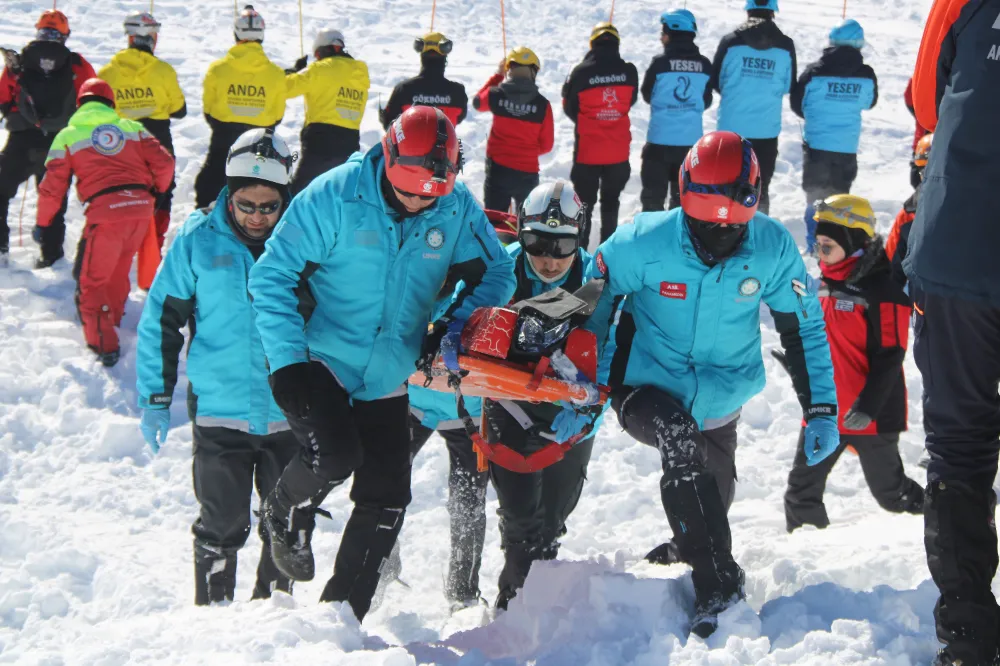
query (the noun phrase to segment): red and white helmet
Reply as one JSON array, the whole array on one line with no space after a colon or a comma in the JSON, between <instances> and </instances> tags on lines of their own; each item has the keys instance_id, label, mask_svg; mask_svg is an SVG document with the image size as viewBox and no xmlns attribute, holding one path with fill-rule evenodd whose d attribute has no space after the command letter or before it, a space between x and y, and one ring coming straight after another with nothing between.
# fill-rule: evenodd
<instances>
[{"instance_id":1,"label":"red and white helmet","mask_svg":"<svg viewBox=\"0 0 1000 666\"><path fill-rule=\"evenodd\" d=\"M452 192L456 177L462 167L461 147L453 124L441 110L431 106L412 106L391 124L382 141L386 175L393 187L404 193L421 196L444 196Z\"/></svg>"},{"instance_id":2,"label":"red and white helmet","mask_svg":"<svg viewBox=\"0 0 1000 666\"><path fill-rule=\"evenodd\" d=\"M758 160L749 141L733 132L717 131L704 135L689 151L682 165L679 176L681 207L688 216L697 220L722 224L746 224L758 209L760 190L760 170Z\"/></svg>"}]
</instances>

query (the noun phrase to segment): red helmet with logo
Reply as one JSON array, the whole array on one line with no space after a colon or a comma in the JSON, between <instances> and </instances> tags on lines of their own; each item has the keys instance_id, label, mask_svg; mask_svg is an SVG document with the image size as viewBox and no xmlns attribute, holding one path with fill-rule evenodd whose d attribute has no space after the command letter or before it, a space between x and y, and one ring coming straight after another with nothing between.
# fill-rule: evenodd
<instances>
[{"instance_id":1,"label":"red helmet with logo","mask_svg":"<svg viewBox=\"0 0 1000 666\"><path fill-rule=\"evenodd\" d=\"M70 35L70 29L68 20L64 13L57 9L43 11L35 26L37 30L48 29L53 29L65 36Z\"/></svg>"},{"instance_id":2,"label":"red helmet with logo","mask_svg":"<svg viewBox=\"0 0 1000 666\"><path fill-rule=\"evenodd\" d=\"M408 194L423 196L443 196L452 192L456 177L462 166L461 148L454 127L442 110L428 106L412 106L391 124L382 141L385 162L386 176L395 189Z\"/></svg>"},{"instance_id":3,"label":"red helmet with logo","mask_svg":"<svg viewBox=\"0 0 1000 666\"><path fill-rule=\"evenodd\" d=\"M82 84L77 96L77 106L93 99L98 99L106 102L114 107L115 96L112 88L106 81L95 77L87 80Z\"/></svg>"},{"instance_id":4,"label":"red helmet with logo","mask_svg":"<svg viewBox=\"0 0 1000 666\"><path fill-rule=\"evenodd\" d=\"M705 134L689 151L682 165L679 176L681 207L688 216L698 220L723 224L745 224L752 218L758 207L760 191L760 173L759 164L750 142L733 132L718 131Z\"/></svg>"}]
</instances>

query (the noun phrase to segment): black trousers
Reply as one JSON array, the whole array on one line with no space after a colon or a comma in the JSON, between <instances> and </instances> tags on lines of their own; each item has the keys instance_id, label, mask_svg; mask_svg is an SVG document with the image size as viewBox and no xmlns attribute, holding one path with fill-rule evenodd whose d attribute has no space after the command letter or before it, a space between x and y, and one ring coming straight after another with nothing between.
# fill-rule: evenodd
<instances>
[{"instance_id":1,"label":"black trousers","mask_svg":"<svg viewBox=\"0 0 1000 666\"><path fill-rule=\"evenodd\" d=\"M732 490L724 496L720 490L723 485L734 489L735 469L736 419L717 429L701 431L693 418L676 399L660 389L646 386L634 390L627 388L614 392L613 405L625 430L639 442L655 447L660 452L663 471L661 482L661 500L673 533L673 539L682 560L691 565L697 605L706 605L743 595L743 572L733 559L731 534L727 512L732 500ZM718 470L716 474L711 473L710 465Z\"/></svg>"},{"instance_id":2,"label":"black trousers","mask_svg":"<svg viewBox=\"0 0 1000 666\"><path fill-rule=\"evenodd\" d=\"M802 188L806 192L807 204L812 204L814 201L824 199L832 194L849 193L858 172L857 155L852 153L842 153L813 149L803 142L803 165Z\"/></svg>"},{"instance_id":3,"label":"black trousers","mask_svg":"<svg viewBox=\"0 0 1000 666\"><path fill-rule=\"evenodd\" d=\"M915 481L906 476L898 449L899 434L855 435L841 435L841 445L836 451L823 461L813 466L808 466L804 451L804 428L800 433L792 470L789 475L784 501L786 520L786 527L789 532L806 524L824 528L830 525L823 499L826 481L837 461L849 445L856 449L865 479L874 497L882 508L893 513L923 513L923 488Z\"/></svg>"},{"instance_id":4,"label":"black trousers","mask_svg":"<svg viewBox=\"0 0 1000 666\"><path fill-rule=\"evenodd\" d=\"M34 176L37 189L45 175L44 163L55 135L47 135L36 129L28 129L9 133L4 147L0 154L0 250L5 251L9 248L9 237L10 233L8 220L10 201L15 198L22 183ZM65 214L67 207L67 197L64 197L61 207L50 226L43 230L43 241L40 248L42 258L51 262L64 256L63 244L65 237ZM28 234L30 240L30 228L35 225L32 219Z\"/></svg>"},{"instance_id":5,"label":"black trousers","mask_svg":"<svg viewBox=\"0 0 1000 666\"><path fill-rule=\"evenodd\" d=\"M761 181L761 190L759 210L765 214L769 214L769 185L774 174L778 152L778 138L768 139L749 139L759 162Z\"/></svg>"},{"instance_id":6,"label":"black trousers","mask_svg":"<svg viewBox=\"0 0 1000 666\"><path fill-rule=\"evenodd\" d=\"M296 171L289 186L293 196L301 191L318 176L346 162L353 153L360 150L360 135L359 131L323 123L312 123L304 127L300 135L301 145L301 153Z\"/></svg>"},{"instance_id":7,"label":"black trousers","mask_svg":"<svg viewBox=\"0 0 1000 666\"><path fill-rule=\"evenodd\" d=\"M234 599L236 579L237 552L245 544L250 532L251 496L255 486L260 499L270 493L285 467L299 449L292 432L286 431L264 436L252 435L234 429L193 425L193 478L195 494L200 506L199 516L193 525L195 573L195 603L199 605ZM263 544L252 598L268 598L275 588L291 593L291 581L280 574L271 560L270 547L265 530L259 530Z\"/></svg>"},{"instance_id":8,"label":"black trousers","mask_svg":"<svg viewBox=\"0 0 1000 666\"><path fill-rule=\"evenodd\" d=\"M646 143L642 152L641 182L642 186L640 198L643 212L662 211L669 194L668 210L680 206L680 197L678 173L691 146L669 146L650 143Z\"/></svg>"},{"instance_id":9,"label":"black trousers","mask_svg":"<svg viewBox=\"0 0 1000 666\"><path fill-rule=\"evenodd\" d=\"M990 587L998 566L994 484L1000 447L1000 309L933 294L921 294L914 326L914 356L923 378L924 392L923 403L927 450L930 456L925 504L925 543L929 568L941 594L935 608L938 637L954 656L975 664L989 663L997 649L1000 610Z\"/></svg>"},{"instance_id":10,"label":"black trousers","mask_svg":"<svg viewBox=\"0 0 1000 666\"><path fill-rule=\"evenodd\" d=\"M576 192L586 207L586 226L584 234L584 248L588 247L594 209L600 195L601 225L600 243L606 240L616 229L619 221L620 195L627 184L631 174L631 165L627 162L607 165L591 165L576 163L572 167L570 177Z\"/></svg>"},{"instance_id":11,"label":"black trousers","mask_svg":"<svg viewBox=\"0 0 1000 666\"><path fill-rule=\"evenodd\" d=\"M488 471L498 497L501 539L505 562L498 581L501 598L511 599L523 585L534 561L556 559L560 545L558 539L566 533L566 521L576 506L581 496L594 443L593 436L579 442L567 452L562 460L540 471L531 473L517 473L491 463ZM488 422L488 434L491 442L501 442L522 455L529 455L552 442L534 431L526 431L499 403L484 401ZM535 428L547 428L550 424L541 423Z\"/></svg>"},{"instance_id":12,"label":"black trousers","mask_svg":"<svg viewBox=\"0 0 1000 666\"><path fill-rule=\"evenodd\" d=\"M143 125L159 142L171 155L175 155L172 137L170 119L155 119L146 118L139 120ZM173 179L167 190L157 196L155 207L155 211L160 212L171 213L173 194L176 188L176 179Z\"/></svg>"},{"instance_id":13,"label":"black trousers","mask_svg":"<svg viewBox=\"0 0 1000 666\"><path fill-rule=\"evenodd\" d=\"M204 208L214 202L226 183L225 167L229 149L232 145L244 132L255 128L255 126L242 123L228 123L213 121L211 125L211 136L205 161L195 180L195 202L197 208Z\"/></svg>"},{"instance_id":14,"label":"black trousers","mask_svg":"<svg viewBox=\"0 0 1000 666\"><path fill-rule=\"evenodd\" d=\"M321 601L348 601L359 620L368 612L382 569L396 542L410 499L411 462L408 398L404 390L399 396L372 401L352 400L323 363L314 360L310 365L313 396L310 415L305 418L287 417L300 447L282 475L272 495L276 510L289 513L296 507L318 507L332 489L354 476L350 496L355 506L344 530L333 573L321 596Z\"/></svg>"},{"instance_id":15,"label":"black trousers","mask_svg":"<svg viewBox=\"0 0 1000 666\"><path fill-rule=\"evenodd\" d=\"M448 600L462 602L479 599L479 576L485 540L486 524L486 496L489 476L487 472L479 472L477 468L477 457L470 439L462 428L438 431L448 447L450 463L447 508L450 520L451 547L445 594ZM434 431L421 425L418 419L411 416L412 456L417 455Z\"/></svg>"},{"instance_id":16,"label":"black trousers","mask_svg":"<svg viewBox=\"0 0 1000 666\"><path fill-rule=\"evenodd\" d=\"M518 212L529 194L539 183L539 173L521 171L500 165L487 158L485 170L484 191L484 208L505 212L509 210L512 199Z\"/></svg>"}]
</instances>

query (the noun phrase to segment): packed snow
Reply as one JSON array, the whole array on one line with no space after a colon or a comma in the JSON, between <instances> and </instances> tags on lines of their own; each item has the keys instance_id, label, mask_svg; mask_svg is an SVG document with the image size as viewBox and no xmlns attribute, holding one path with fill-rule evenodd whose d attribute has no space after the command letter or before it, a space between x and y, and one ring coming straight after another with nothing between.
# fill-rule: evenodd
<instances>
[{"instance_id":1,"label":"packed snow","mask_svg":"<svg viewBox=\"0 0 1000 666\"><path fill-rule=\"evenodd\" d=\"M747 572L747 602L726 611L711 639L687 638L693 594L688 567L647 565L642 555L670 535L658 492L659 455L626 437L611 414L598 436L583 497L571 518L558 561L536 563L523 591L500 617L484 607L451 614L442 591L448 552L447 457L443 444L426 446L413 467L413 499L401 538L404 584L391 585L383 605L360 626L347 606L317 603L351 506L343 488L324 503L334 519L320 520L314 541L319 577L269 601L249 601L260 544L254 532L240 560L236 602L224 607L194 608L190 525L198 512L190 477L191 432L181 399L175 402L170 438L156 457L140 437L135 388L135 329L144 296L134 289L122 329L122 362L108 372L88 352L75 316L70 262L33 272L34 191L24 205L24 244L18 242L19 197L11 201L11 266L0 270L0 663L27 665L222 664L278 663L406 666L410 664L590 666L684 664L884 664L894 666L928 664L937 648L931 613L936 594L925 563L920 517L885 514L869 495L856 458L846 455L831 476L825 493L832 526L785 534L782 498L802 415L789 379L766 354L769 386L745 407L739 429L737 498L731 512L735 556ZM870 198L885 232L909 191L907 167L913 124L901 100L921 33L925 4L900 0L853 0L848 9L867 31L866 57L879 76L880 104L865 116L856 193ZM193 207L193 184L209 139L200 104L202 74L231 44L232 3L160 0L153 9L163 24L157 54L177 68L190 115L174 124L178 183L169 238ZM361 143L371 146L381 137L375 109L396 82L417 72L411 39L429 27L431 2L388 0L332 3L304 0L305 45L324 26L344 31L349 52L369 63L372 87ZM558 105L561 82L585 52L590 26L608 18L609 3L507 0L507 44L532 46L543 61L538 83L556 111L556 149L542 160L543 178L569 177L574 129ZM499 4L477 0L439 0L434 25L456 42L447 72L474 93L493 71L502 54ZM72 22L70 45L99 67L123 46L122 18L147 4L114 0L70 0L59 3ZM771 211L803 242L800 124L786 106ZM778 24L797 41L799 69L817 57L842 10L842 0L783 0ZM670 6L645 0L619 0L613 17L623 36L622 53L642 70L660 49L658 15ZM264 50L283 67L299 56L298 3L292 0L256 1L269 26ZM698 43L710 58L720 38L743 19L742 0L690 2L700 28ZM921 376L907 359L911 432L902 435L901 450L908 474L922 482ZM459 130L470 160L462 177L477 194L481 191L484 153L491 117L471 111ZM20 49L46 3L5 0L0 18L0 43ZM632 179L623 196L623 217L638 210L640 156L650 109L641 101L633 111ZM492 490L482 576L484 596L492 600L502 563ZM290 103L279 133L296 148L304 114L301 100ZM67 252L71 257L84 220L76 201L69 206ZM765 317L764 346L779 345L771 321ZM706 129L715 128L715 108L706 113Z\"/></svg>"}]
</instances>

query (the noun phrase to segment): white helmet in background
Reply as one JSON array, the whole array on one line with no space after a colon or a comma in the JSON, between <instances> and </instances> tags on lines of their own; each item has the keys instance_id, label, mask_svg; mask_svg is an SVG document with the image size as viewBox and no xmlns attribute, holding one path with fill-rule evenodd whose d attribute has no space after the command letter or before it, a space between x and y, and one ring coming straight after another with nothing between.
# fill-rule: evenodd
<instances>
[{"instance_id":1,"label":"white helmet in background","mask_svg":"<svg viewBox=\"0 0 1000 666\"><path fill-rule=\"evenodd\" d=\"M264 38L265 23L263 17L254 9L252 5L246 5L234 22L234 32L235 36L238 41L255 41L262 42Z\"/></svg>"},{"instance_id":2,"label":"white helmet in background","mask_svg":"<svg viewBox=\"0 0 1000 666\"><path fill-rule=\"evenodd\" d=\"M271 184L283 190L289 183L293 163L295 159L284 140L274 134L274 130L267 128L257 128L243 133L230 148L227 158L225 174L228 179L249 179Z\"/></svg>"},{"instance_id":3,"label":"white helmet in background","mask_svg":"<svg viewBox=\"0 0 1000 666\"><path fill-rule=\"evenodd\" d=\"M125 34L131 37L139 36L144 37L152 37L158 34L161 24L155 19L151 13L143 11L141 12L133 12L127 15L124 22L124 26Z\"/></svg>"},{"instance_id":4,"label":"white helmet in background","mask_svg":"<svg viewBox=\"0 0 1000 666\"><path fill-rule=\"evenodd\" d=\"M332 46L336 46L343 49L345 45L344 35L338 30L328 28L320 31L315 38L313 44L313 51L314 53L324 47Z\"/></svg>"},{"instance_id":5,"label":"white helmet in background","mask_svg":"<svg viewBox=\"0 0 1000 666\"><path fill-rule=\"evenodd\" d=\"M552 183L541 184L534 188L525 200L519 212L518 221L519 233L528 230L547 234L580 236L585 219L584 206L570 183L559 180Z\"/></svg>"}]
</instances>

